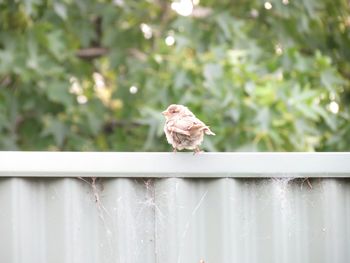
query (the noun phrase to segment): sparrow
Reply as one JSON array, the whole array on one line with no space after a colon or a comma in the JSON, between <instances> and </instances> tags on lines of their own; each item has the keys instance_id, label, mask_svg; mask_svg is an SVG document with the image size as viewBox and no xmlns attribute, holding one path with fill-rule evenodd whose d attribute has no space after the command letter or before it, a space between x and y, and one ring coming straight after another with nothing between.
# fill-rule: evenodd
<instances>
[{"instance_id":1,"label":"sparrow","mask_svg":"<svg viewBox=\"0 0 350 263\"><path fill-rule=\"evenodd\" d=\"M185 149L192 150L196 153L200 152L200 146L204 138L204 134L211 135L216 135L208 128L210 127L206 125L201 121L186 107L182 105L172 104L165 110L161 113L165 116L166 122L164 128L164 130L168 143L172 145L174 152Z\"/></svg>"}]
</instances>

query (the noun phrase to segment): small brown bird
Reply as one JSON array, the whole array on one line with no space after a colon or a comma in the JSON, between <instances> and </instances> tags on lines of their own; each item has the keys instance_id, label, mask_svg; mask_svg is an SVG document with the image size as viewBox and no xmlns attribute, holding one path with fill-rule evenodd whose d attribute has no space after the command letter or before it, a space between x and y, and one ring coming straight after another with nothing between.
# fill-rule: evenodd
<instances>
[{"instance_id":1,"label":"small brown bird","mask_svg":"<svg viewBox=\"0 0 350 263\"><path fill-rule=\"evenodd\" d=\"M177 150L184 150L182 149L194 150L194 153L200 152L199 145L203 142L204 134L211 135L216 135L203 122L196 118L194 114L186 107L182 105L172 104L166 110L162 112L166 119L164 130L168 143L172 145L174 152Z\"/></svg>"}]
</instances>

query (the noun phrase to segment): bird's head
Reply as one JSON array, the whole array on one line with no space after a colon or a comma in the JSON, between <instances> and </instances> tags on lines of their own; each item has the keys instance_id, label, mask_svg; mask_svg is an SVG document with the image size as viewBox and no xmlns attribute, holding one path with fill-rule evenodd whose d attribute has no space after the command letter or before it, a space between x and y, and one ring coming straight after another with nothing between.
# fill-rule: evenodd
<instances>
[{"instance_id":1,"label":"bird's head","mask_svg":"<svg viewBox=\"0 0 350 263\"><path fill-rule=\"evenodd\" d=\"M166 119L169 119L175 116L182 115L180 116L193 115L191 111L186 107L182 105L175 104L171 104L166 110L162 112Z\"/></svg>"}]
</instances>

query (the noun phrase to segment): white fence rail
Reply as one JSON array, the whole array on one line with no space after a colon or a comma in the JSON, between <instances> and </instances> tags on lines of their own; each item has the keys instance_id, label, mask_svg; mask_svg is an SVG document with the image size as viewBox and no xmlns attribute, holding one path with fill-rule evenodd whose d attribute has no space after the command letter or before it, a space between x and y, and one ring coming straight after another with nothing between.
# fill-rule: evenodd
<instances>
[{"instance_id":1,"label":"white fence rail","mask_svg":"<svg viewBox=\"0 0 350 263\"><path fill-rule=\"evenodd\" d=\"M69 177L81 176L118 177L122 176L131 177L139 176L152 177L247 177L270 177L274 176L281 177L347 177L350 173L350 153L202 153L195 155L191 153L135 153L79 152L0 152L0 176L38 176Z\"/></svg>"}]
</instances>

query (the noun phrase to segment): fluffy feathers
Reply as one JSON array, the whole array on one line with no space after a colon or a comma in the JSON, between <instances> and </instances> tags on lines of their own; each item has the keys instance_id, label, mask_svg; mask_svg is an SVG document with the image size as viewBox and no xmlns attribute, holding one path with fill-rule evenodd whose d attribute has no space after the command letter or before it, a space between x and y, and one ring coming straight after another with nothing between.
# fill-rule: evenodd
<instances>
[{"instance_id":1,"label":"fluffy feathers","mask_svg":"<svg viewBox=\"0 0 350 263\"><path fill-rule=\"evenodd\" d=\"M166 110L162 112L166 119L164 130L168 143L172 145L174 151L186 149L193 150L196 152L200 152L199 145L203 142L204 134L211 135L216 135L203 122L196 118L194 114L186 107L182 105L172 104Z\"/></svg>"}]
</instances>

